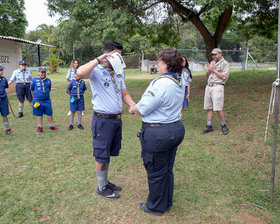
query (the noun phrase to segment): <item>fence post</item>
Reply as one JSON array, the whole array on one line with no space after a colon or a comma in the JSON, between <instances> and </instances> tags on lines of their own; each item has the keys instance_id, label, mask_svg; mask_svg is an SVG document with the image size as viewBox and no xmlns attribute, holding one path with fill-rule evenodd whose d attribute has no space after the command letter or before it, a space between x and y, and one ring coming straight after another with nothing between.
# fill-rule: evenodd
<instances>
[{"instance_id":1,"label":"fence post","mask_svg":"<svg viewBox=\"0 0 280 224\"><path fill-rule=\"evenodd\" d=\"M243 54L242 63L242 70L246 70L246 63L247 53L247 49L245 50L243 50Z\"/></svg>"}]
</instances>

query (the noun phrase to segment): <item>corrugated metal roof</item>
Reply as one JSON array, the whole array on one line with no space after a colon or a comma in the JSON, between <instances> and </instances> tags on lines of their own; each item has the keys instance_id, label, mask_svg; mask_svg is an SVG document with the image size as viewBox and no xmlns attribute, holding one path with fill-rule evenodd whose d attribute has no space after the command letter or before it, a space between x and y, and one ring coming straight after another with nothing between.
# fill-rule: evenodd
<instances>
[{"instance_id":1,"label":"corrugated metal roof","mask_svg":"<svg viewBox=\"0 0 280 224\"><path fill-rule=\"evenodd\" d=\"M43 46L54 48L56 48L55 46L51 45L44 44L31 41L22 39L9 36L1 36L0 34L0 39L5 39L14 41L19 42L30 44L38 45Z\"/></svg>"}]
</instances>

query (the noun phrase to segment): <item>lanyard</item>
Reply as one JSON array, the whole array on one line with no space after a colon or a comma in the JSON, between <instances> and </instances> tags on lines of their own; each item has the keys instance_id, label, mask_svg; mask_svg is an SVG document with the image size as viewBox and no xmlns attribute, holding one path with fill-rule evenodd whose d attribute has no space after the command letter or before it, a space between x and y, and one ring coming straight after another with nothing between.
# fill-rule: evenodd
<instances>
[{"instance_id":1,"label":"lanyard","mask_svg":"<svg viewBox=\"0 0 280 224\"><path fill-rule=\"evenodd\" d=\"M43 90L43 93L45 93L45 86L44 82L47 78L46 77L42 79L42 77L41 79L39 75L38 77L41 81Z\"/></svg>"},{"instance_id":2,"label":"lanyard","mask_svg":"<svg viewBox=\"0 0 280 224\"><path fill-rule=\"evenodd\" d=\"M25 86L25 71L23 70L20 71L23 73L23 83Z\"/></svg>"},{"instance_id":3,"label":"lanyard","mask_svg":"<svg viewBox=\"0 0 280 224\"><path fill-rule=\"evenodd\" d=\"M80 85L81 81L79 78L78 80L76 79L75 78L77 86L77 97L79 100L80 96Z\"/></svg>"},{"instance_id":4,"label":"lanyard","mask_svg":"<svg viewBox=\"0 0 280 224\"><path fill-rule=\"evenodd\" d=\"M113 69L105 67L102 63L101 66L107 70L109 72L112 79L112 81L114 85L116 93L118 94L120 91L117 84L116 80L114 76L114 73Z\"/></svg>"}]
</instances>

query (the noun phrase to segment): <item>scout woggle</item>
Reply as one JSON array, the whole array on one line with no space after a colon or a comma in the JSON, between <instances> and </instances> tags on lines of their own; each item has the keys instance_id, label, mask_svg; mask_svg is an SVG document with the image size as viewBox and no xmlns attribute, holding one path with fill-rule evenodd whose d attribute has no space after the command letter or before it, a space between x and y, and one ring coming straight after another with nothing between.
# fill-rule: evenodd
<instances>
[{"instance_id":1,"label":"scout woggle","mask_svg":"<svg viewBox=\"0 0 280 224\"><path fill-rule=\"evenodd\" d=\"M74 103L75 101L75 100L73 96L70 100L71 103Z\"/></svg>"},{"instance_id":2,"label":"scout woggle","mask_svg":"<svg viewBox=\"0 0 280 224\"><path fill-rule=\"evenodd\" d=\"M34 108L38 108L40 105L37 101L34 105Z\"/></svg>"}]
</instances>

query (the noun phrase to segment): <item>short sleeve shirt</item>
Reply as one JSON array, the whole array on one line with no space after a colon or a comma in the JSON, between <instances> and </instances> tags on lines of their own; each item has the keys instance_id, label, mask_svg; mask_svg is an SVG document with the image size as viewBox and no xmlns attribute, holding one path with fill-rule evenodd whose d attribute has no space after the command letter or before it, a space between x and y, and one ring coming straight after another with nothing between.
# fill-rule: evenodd
<instances>
[{"instance_id":1,"label":"short sleeve shirt","mask_svg":"<svg viewBox=\"0 0 280 224\"><path fill-rule=\"evenodd\" d=\"M84 81L80 79L81 80L79 80L74 79L70 81L67 87L67 91L68 90L70 91L70 95L76 97L78 94L78 88L79 90L79 95L82 96L83 96L85 90L86 92L87 88L86 85Z\"/></svg>"},{"instance_id":2,"label":"short sleeve shirt","mask_svg":"<svg viewBox=\"0 0 280 224\"><path fill-rule=\"evenodd\" d=\"M9 88L7 79L6 78L2 76L1 78L0 76L0 98L3 98L7 96L6 91L6 90L4 89Z\"/></svg>"},{"instance_id":3,"label":"short sleeve shirt","mask_svg":"<svg viewBox=\"0 0 280 224\"><path fill-rule=\"evenodd\" d=\"M91 71L90 75L89 80L92 92L92 98L93 110L100 113L111 114L118 114L122 112L122 90L126 89L125 80L125 76L124 71L120 74L116 74L115 71L112 78L109 71L105 68L100 65L98 65ZM115 79L115 84L114 82Z\"/></svg>"},{"instance_id":4,"label":"short sleeve shirt","mask_svg":"<svg viewBox=\"0 0 280 224\"><path fill-rule=\"evenodd\" d=\"M220 83L225 84L227 80L229 76L230 66L229 68L229 64L223 57L219 62L214 65L216 65L216 69L225 76L227 77L226 81L220 78L213 72L211 72L208 78L208 84L213 83ZM211 63L215 63L213 60Z\"/></svg>"},{"instance_id":5,"label":"short sleeve shirt","mask_svg":"<svg viewBox=\"0 0 280 224\"><path fill-rule=\"evenodd\" d=\"M76 70L72 68L70 70L69 68L66 78L70 80L76 79L75 78L74 73L75 75L76 71Z\"/></svg>"},{"instance_id":6,"label":"short sleeve shirt","mask_svg":"<svg viewBox=\"0 0 280 224\"><path fill-rule=\"evenodd\" d=\"M12 81L18 83L31 83L33 78L31 71L27 69L24 71L20 71L22 70L18 69L14 71L10 79Z\"/></svg>"},{"instance_id":7,"label":"short sleeve shirt","mask_svg":"<svg viewBox=\"0 0 280 224\"><path fill-rule=\"evenodd\" d=\"M51 80L48 78L47 78L43 80L41 78L37 77L33 79L31 84L30 89L31 91L32 89L33 93L34 100L49 100L50 98L51 84Z\"/></svg>"}]
</instances>

